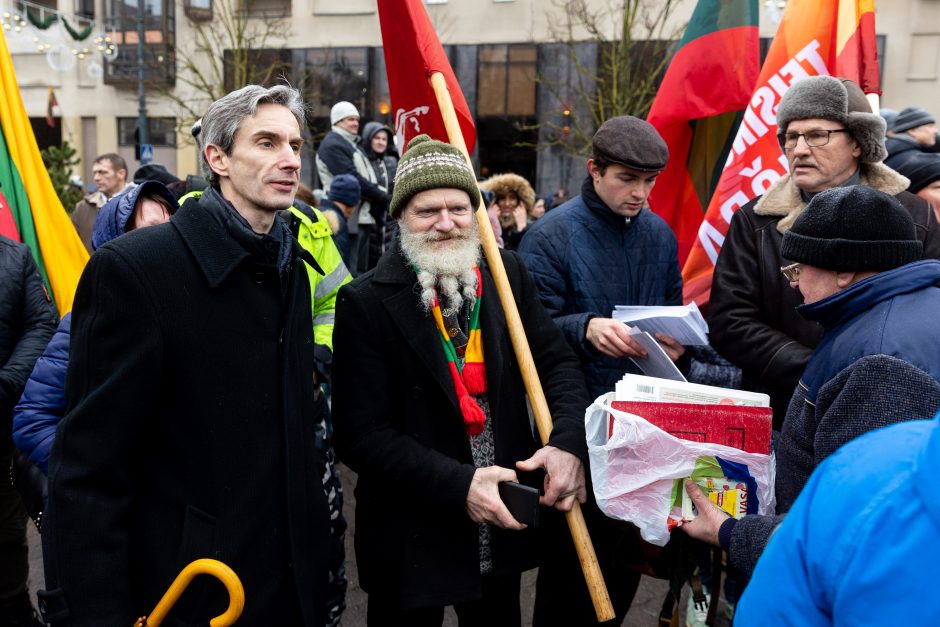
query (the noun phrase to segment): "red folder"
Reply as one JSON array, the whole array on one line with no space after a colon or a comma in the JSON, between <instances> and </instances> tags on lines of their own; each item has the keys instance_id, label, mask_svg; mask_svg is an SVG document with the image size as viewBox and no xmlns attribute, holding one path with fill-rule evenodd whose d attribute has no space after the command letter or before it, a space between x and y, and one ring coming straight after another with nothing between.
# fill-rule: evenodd
<instances>
[{"instance_id":1,"label":"red folder","mask_svg":"<svg viewBox=\"0 0 940 627\"><path fill-rule=\"evenodd\" d=\"M640 416L677 438L692 441L725 445L751 453L769 454L771 449L772 408L766 407L628 401L615 401L610 404L614 409ZM610 416L608 438L612 435L614 419Z\"/></svg>"}]
</instances>

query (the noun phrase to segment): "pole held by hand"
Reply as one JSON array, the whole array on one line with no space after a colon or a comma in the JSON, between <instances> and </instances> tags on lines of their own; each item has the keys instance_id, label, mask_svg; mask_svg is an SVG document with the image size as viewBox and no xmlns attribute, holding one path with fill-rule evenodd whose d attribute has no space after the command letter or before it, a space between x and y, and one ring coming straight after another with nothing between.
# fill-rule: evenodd
<instances>
[{"instance_id":1,"label":"pole held by hand","mask_svg":"<svg viewBox=\"0 0 940 627\"><path fill-rule=\"evenodd\" d=\"M547 444L553 428L553 423L522 323L500 255L485 204L481 201L476 213L485 256L491 271L506 318L511 340L525 386L533 411L537 428L543 445ZM579 504L576 500L573 508L565 514L598 619L601 623L616 617ZM463 153L469 167L473 170L469 155L443 73L434 72L429 79L445 124L450 142Z\"/></svg>"}]
</instances>

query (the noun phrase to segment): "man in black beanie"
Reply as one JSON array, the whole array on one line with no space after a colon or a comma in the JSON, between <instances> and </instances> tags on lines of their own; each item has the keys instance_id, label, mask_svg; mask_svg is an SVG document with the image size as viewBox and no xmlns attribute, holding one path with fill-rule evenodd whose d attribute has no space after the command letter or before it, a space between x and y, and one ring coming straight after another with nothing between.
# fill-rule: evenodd
<instances>
[{"instance_id":1,"label":"man in black beanie","mask_svg":"<svg viewBox=\"0 0 940 627\"><path fill-rule=\"evenodd\" d=\"M935 153L940 152L940 141L938 141L938 131L934 116L923 108L912 106L900 111L889 128L890 134L885 143L888 155L884 162L888 166L899 171L900 166L913 156L923 153Z\"/></svg>"},{"instance_id":2,"label":"man in black beanie","mask_svg":"<svg viewBox=\"0 0 940 627\"><path fill-rule=\"evenodd\" d=\"M796 499L815 467L842 445L868 431L893 423L932 417L940 406L940 330L934 319L940 308L940 260L921 260L921 242L917 240L913 222L904 207L893 197L865 186L835 188L818 194L783 237L782 256L795 262L779 269L793 288L802 292L805 303L797 308L801 317L820 324L825 331L794 392L777 446L776 516L747 516L737 522L709 504L697 489L689 492L701 515L682 527L690 536L724 547L733 566L749 576L775 528Z\"/></svg>"},{"instance_id":3,"label":"man in black beanie","mask_svg":"<svg viewBox=\"0 0 940 627\"><path fill-rule=\"evenodd\" d=\"M908 191L922 198L931 205L940 220L940 154L918 153L897 167L897 171L911 181Z\"/></svg>"}]
</instances>

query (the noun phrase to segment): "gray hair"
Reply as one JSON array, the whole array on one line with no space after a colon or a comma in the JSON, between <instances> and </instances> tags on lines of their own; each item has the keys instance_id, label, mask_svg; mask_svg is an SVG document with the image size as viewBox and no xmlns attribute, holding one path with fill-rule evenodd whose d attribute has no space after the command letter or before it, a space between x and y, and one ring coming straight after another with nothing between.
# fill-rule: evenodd
<instances>
[{"instance_id":1,"label":"gray hair","mask_svg":"<svg viewBox=\"0 0 940 627\"><path fill-rule=\"evenodd\" d=\"M257 85L249 85L229 93L211 104L201 120L201 128L198 134L200 153L200 165L204 175L211 186L218 186L220 176L210 168L205 156L205 147L211 144L219 147L226 155L230 155L234 145L234 138L244 119L255 115L260 105L267 104L278 104L287 108L295 117L302 131L305 127L306 111L299 91L287 85L278 85L268 88Z\"/></svg>"}]
</instances>

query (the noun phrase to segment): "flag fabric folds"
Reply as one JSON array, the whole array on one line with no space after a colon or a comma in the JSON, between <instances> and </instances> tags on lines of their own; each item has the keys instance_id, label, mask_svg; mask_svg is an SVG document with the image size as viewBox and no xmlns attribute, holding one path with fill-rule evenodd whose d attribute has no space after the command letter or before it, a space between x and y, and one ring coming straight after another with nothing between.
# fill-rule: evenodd
<instances>
[{"instance_id":1,"label":"flag fabric folds","mask_svg":"<svg viewBox=\"0 0 940 627\"><path fill-rule=\"evenodd\" d=\"M377 0L384 52L398 149L403 151L410 139L419 134L427 134L437 140L447 142L448 137L437 101L428 79L433 72L440 72L444 76L453 102L468 151L472 152L475 144L476 134L473 118L456 77L427 14L421 0Z\"/></svg>"},{"instance_id":2,"label":"flag fabric folds","mask_svg":"<svg viewBox=\"0 0 940 627\"><path fill-rule=\"evenodd\" d=\"M758 0L699 0L673 57L648 115L648 121L661 133L669 148L669 162L658 178L649 200L652 210L664 218L676 234L679 245L679 263L683 264L694 243L708 203L727 154L739 118L735 113L745 108L750 98L760 70L758 18Z\"/></svg>"},{"instance_id":3,"label":"flag fabric folds","mask_svg":"<svg viewBox=\"0 0 940 627\"><path fill-rule=\"evenodd\" d=\"M46 120L47 126L54 128L55 127L54 108L58 106L58 102L51 84L48 89L47 108Z\"/></svg>"},{"instance_id":4,"label":"flag fabric folds","mask_svg":"<svg viewBox=\"0 0 940 627\"><path fill-rule=\"evenodd\" d=\"M9 51L4 37L0 37L0 131L0 188L6 201L0 211L0 233L28 245L61 315L71 310L76 287L88 255L56 193L42 159L20 94ZM5 218L7 212L12 220Z\"/></svg>"},{"instance_id":5,"label":"flag fabric folds","mask_svg":"<svg viewBox=\"0 0 940 627\"><path fill-rule=\"evenodd\" d=\"M875 45L874 0L789 0L736 135L716 190L712 197L683 270L685 302L694 300L700 307L706 305L709 297L714 266L734 212L752 199L762 194L787 171L787 162L777 143L776 107L788 87L803 78L818 75L833 75L851 79L859 84L866 93L879 93L879 76Z\"/></svg>"}]
</instances>

